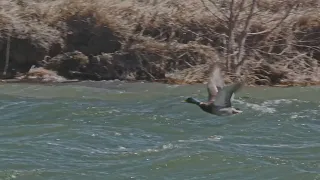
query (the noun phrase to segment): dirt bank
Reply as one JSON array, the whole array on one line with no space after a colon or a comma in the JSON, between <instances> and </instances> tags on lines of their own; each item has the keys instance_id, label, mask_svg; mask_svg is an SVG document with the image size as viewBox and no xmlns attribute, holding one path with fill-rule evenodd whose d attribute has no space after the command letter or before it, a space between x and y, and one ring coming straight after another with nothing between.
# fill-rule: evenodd
<instances>
[{"instance_id":1,"label":"dirt bank","mask_svg":"<svg viewBox=\"0 0 320 180\"><path fill-rule=\"evenodd\" d=\"M0 1L0 72L4 71L7 54L9 54L9 60L7 72L2 79L25 76L33 65L52 71L67 79L92 80L144 80L171 83L200 83L206 80L210 64L218 62L222 66L228 82L232 82L234 77L247 76L247 84L258 85L309 85L318 84L320 75L317 64L320 60L320 29L319 0L289 0L277 1L273 0L247 1L242 0L196 1L172 0L156 1L86 0L13 0ZM7 52L8 41L10 45L9 52Z\"/></svg>"}]
</instances>

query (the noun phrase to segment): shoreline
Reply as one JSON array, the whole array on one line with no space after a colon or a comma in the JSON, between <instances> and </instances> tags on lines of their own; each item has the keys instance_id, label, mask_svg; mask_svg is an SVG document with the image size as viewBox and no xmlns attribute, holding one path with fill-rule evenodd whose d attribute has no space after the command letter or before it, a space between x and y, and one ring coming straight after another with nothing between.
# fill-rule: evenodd
<instances>
[{"instance_id":1,"label":"shoreline","mask_svg":"<svg viewBox=\"0 0 320 180\"><path fill-rule=\"evenodd\" d=\"M45 85L50 84L66 84L79 83L88 81L93 82L107 82L118 81L128 83L157 83L175 85L190 85L205 84L206 82L207 81L202 81L200 80L192 82L185 82L182 80L169 78L151 81L143 80L121 80L117 79L103 80L88 80L68 79L60 82L56 81L45 81L30 79L18 79L14 78L12 79L0 79L0 84L37 84L41 85L41 84ZM267 85L245 84L245 86L250 87L278 87L282 88L297 87L309 87L320 86L320 81L314 81L308 82L302 81L304 82L286 82L277 84ZM230 84L231 83L226 83L226 85Z\"/></svg>"}]
</instances>

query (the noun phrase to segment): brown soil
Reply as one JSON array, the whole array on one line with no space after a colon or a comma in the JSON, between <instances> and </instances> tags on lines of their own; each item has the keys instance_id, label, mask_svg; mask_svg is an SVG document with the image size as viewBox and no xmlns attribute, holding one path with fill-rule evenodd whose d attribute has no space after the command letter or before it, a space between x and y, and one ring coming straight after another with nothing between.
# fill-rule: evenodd
<instances>
[{"instance_id":1,"label":"brown soil","mask_svg":"<svg viewBox=\"0 0 320 180\"><path fill-rule=\"evenodd\" d=\"M31 66L41 67L47 70L53 71L67 79L92 80L109 80L116 79L132 81L141 80L175 84L185 84L202 83L207 80L210 65L217 63L222 64L227 82L232 82L236 75L224 66L226 59L223 50L224 42L219 35L228 33L228 29L220 23L218 18L208 11L201 1L168 0L158 1L82 0L17 0L0 2L0 57L0 73L5 66L7 39L10 35L10 59L8 73L2 79L20 77L29 73ZM245 43L245 61L240 76L246 76L248 85L291 86L320 85L318 66L320 59L320 16L318 12L320 2L316 0L301 1L286 19L272 32L263 34L255 33L264 31L273 26L277 22L267 20L281 18L285 10L293 1L260 0L257 5L260 15L253 17L250 33ZM242 34L236 33L236 40Z\"/></svg>"}]
</instances>

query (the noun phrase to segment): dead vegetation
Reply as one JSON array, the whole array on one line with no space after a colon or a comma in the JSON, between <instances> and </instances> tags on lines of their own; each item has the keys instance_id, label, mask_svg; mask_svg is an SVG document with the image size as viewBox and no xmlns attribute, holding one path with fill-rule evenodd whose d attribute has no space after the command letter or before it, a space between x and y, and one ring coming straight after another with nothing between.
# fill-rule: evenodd
<instances>
[{"instance_id":1,"label":"dead vegetation","mask_svg":"<svg viewBox=\"0 0 320 180\"><path fill-rule=\"evenodd\" d=\"M280 84L298 84L302 82L315 82L319 81L318 63L320 59L320 0L195 0L190 1L178 0L54 0L5 0L0 2L0 66L5 68L7 37L11 35L9 67L23 73L28 71L32 65L37 64L43 60L45 56L50 56L49 61L59 61L57 57L64 57L63 53L79 51L91 59L99 59L94 63L89 63L73 74L81 74L82 79L95 79L128 79L158 81L173 83L185 83L202 82L206 80L209 63L220 63L227 75L226 80L231 82L233 77L246 76L249 84L269 85ZM60 65L52 66L46 65L57 72L61 72Z\"/></svg>"}]
</instances>

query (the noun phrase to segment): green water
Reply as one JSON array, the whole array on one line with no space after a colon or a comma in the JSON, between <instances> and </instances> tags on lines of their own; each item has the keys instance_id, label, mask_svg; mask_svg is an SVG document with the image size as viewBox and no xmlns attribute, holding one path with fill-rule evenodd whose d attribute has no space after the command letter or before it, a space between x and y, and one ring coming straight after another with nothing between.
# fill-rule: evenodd
<instances>
[{"instance_id":1,"label":"green water","mask_svg":"<svg viewBox=\"0 0 320 180\"><path fill-rule=\"evenodd\" d=\"M100 179L116 180L125 179L180 180L218 179L257 180L265 179L280 180L320 180L320 117L319 113L320 87L296 88L244 88L235 98L234 106L241 108L245 112L239 115L227 117L217 117L204 112L194 105L181 103L186 98L191 95L201 99L206 99L206 90L204 85L184 86L144 83L100 82L83 82L67 85L54 85L0 84L0 180L83 180Z\"/></svg>"}]
</instances>

